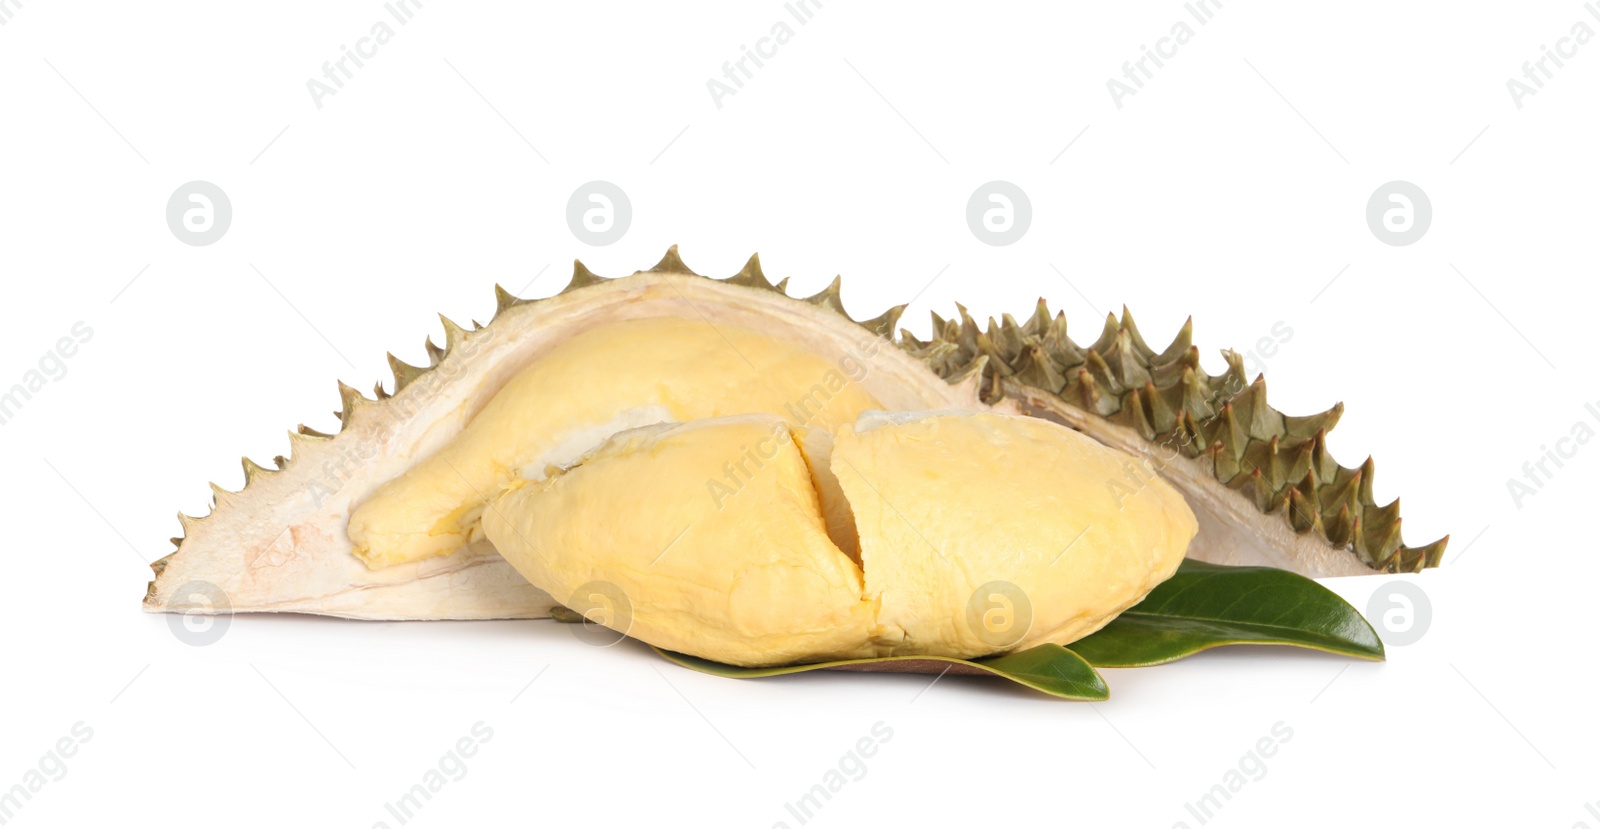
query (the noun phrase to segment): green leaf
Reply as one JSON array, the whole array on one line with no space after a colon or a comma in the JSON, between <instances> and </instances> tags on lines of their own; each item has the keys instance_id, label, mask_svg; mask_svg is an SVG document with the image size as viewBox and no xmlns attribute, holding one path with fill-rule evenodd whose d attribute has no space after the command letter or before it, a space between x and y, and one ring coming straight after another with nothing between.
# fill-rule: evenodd
<instances>
[{"instance_id":1,"label":"green leaf","mask_svg":"<svg viewBox=\"0 0 1600 829\"><path fill-rule=\"evenodd\" d=\"M757 668L738 667L656 648L656 652L679 665L706 673L733 678L759 678L820 669L839 668L859 670L904 671L908 668L926 668L909 663L923 662L948 663L947 671L965 674L991 674L1059 698L1074 700L1102 701L1110 697L1103 679L1085 659L1073 651L1060 645L1048 644L1015 653L979 660L967 660L950 657L922 656L899 656L844 660L798 665Z\"/></svg>"},{"instance_id":2,"label":"green leaf","mask_svg":"<svg viewBox=\"0 0 1600 829\"><path fill-rule=\"evenodd\" d=\"M1136 667L1168 663L1217 646L1240 644L1271 644L1297 646L1377 661L1385 659L1382 641L1361 614L1336 594L1312 580L1291 572L1267 567L1232 567L1185 559L1174 576L1154 589L1142 602L1120 615L1104 628L1071 646L1096 667Z\"/></svg>"}]
</instances>

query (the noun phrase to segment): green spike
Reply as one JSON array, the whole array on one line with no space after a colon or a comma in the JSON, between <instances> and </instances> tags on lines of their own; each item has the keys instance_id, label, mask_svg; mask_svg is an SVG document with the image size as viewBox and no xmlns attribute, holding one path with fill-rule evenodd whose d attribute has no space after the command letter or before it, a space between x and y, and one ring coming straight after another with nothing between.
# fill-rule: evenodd
<instances>
[{"instance_id":1,"label":"green spike","mask_svg":"<svg viewBox=\"0 0 1600 829\"><path fill-rule=\"evenodd\" d=\"M810 304L829 308L843 315L848 316L843 305L841 296L842 278L837 274L827 287L816 294L804 298L804 301Z\"/></svg>"},{"instance_id":2,"label":"green spike","mask_svg":"<svg viewBox=\"0 0 1600 829\"><path fill-rule=\"evenodd\" d=\"M1175 428L1181 403L1181 398L1175 402L1170 395L1157 387L1152 381L1146 381L1141 398L1148 420L1157 434L1164 434Z\"/></svg>"},{"instance_id":3,"label":"green spike","mask_svg":"<svg viewBox=\"0 0 1600 829\"><path fill-rule=\"evenodd\" d=\"M1125 394L1115 415L1111 418L1113 422L1119 423L1132 429L1146 440L1153 440L1158 433L1149 417L1139 389L1132 389Z\"/></svg>"},{"instance_id":4,"label":"green spike","mask_svg":"<svg viewBox=\"0 0 1600 829\"><path fill-rule=\"evenodd\" d=\"M579 260L575 260L573 274L568 284L560 293L564 293L593 285L604 283L606 279L593 273Z\"/></svg>"},{"instance_id":5,"label":"green spike","mask_svg":"<svg viewBox=\"0 0 1600 829\"><path fill-rule=\"evenodd\" d=\"M1164 363L1176 361L1192 349L1192 331L1193 319L1191 315L1185 322L1171 344L1160 354L1153 358L1151 362Z\"/></svg>"},{"instance_id":6,"label":"green spike","mask_svg":"<svg viewBox=\"0 0 1600 829\"><path fill-rule=\"evenodd\" d=\"M1116 317L1109 312L1106 316L1102 332L1098 340L1090 346L1089 350L1103 354L1106 350L1110 348L1117 338L1120 328Z\"/></svg>"},{"instance_id":7,"label":"green spike","mask_svg":"<svg viewBox=\"0 0 1600 829\"><path fill-rule=\"evenodd\" d=\"M241 457L241 464L244 475L245 486L248 487L253 480L257 477L275 471L266 468L256 463L248 457Z\"/></svg>"},{"instance_id":8,"label":"green spike","mask_svg":"<svg viewBox=\"0 0 1600 829\"><path fill-rule=\"evenodd\" d=\"M988 364L992 370L1002 376L1009 376L1014 373L1006 354L997 346L987 333L979 333L976 338L977 351L989 358Z\"/></svg>"},{"instance_id":9,"label":"green spike","mask_svg":"<svg viewBox=\"0 0 1600 829\"><path fill-rule=\"evenodd\" d=\"M663 257L656 265L648 270L653 273L666 273L690 275L698 275L686 266L679 254L677 244L672 244Z\"/></svg>"},{"instance_id":10,"label":"green spike","mask_svg":"<svg viewBox=\"0 0 1600 829\"><path fill-rule=\"evenodd\" d=\"M752 254L744 266L739 272L725 280L727 283L753 288L768 290L777 290L776 286L767 279L761 267L758 254Z\"/></svg>"},{"instance_id":11,"label":"green spike","mask_svg":"<svg viewBox=\"0 0 1600 829\"><path fill-rule=\"evenodd\" d=\"M1340 402L1324 412L1307 416L1283 416L1285 433L1299 437L1309 438L1320 431L1331 430L1338 422L1344 410L1344 404Z\"/></svg>"},{"instance_id":12,"label":"green spike","mask_svg":"<svg viewBox=\"0 0 1600 829\"><path fill-rule=\"evenodd\" d=\"M445 355L452 352L464 341L468 333L465 329L440 313L439 318L444 329L446 342L444 348Z\"/></svg>"},{"instance_id":13,"label":"green spike","mask_svg":"<svg viewBox=\"0 0 1600 829\"><path fill-rule=\"evenodd\" d=\"M877 317L862 322L861 325L874 333L886 338L890 338L901 316L907 307L905 303L890 308Z\"/></svg>"},{"instance_id":14,"label":"green spike","mask_svg":"<svg viewBox=\"0 0 1600 829\"><path fill-rule=\"evenodd\" d=\"M523 303L525 301L512 294L504 288L500 284L496 283L494 287L496 299L496 310L495 317L498 317L506 311Z\"/></svg>"},{"instance_id":15,"label":"green spike","mask_svg":"<svg viewBox=\"0 0 1600 829\"><path fill-rule=\"evenodd\" d=\"M1311 502L1299 489L1291 489L1289 500L1289 518L1291 526L1297 533L1304 534L1311 532L1323 535L1323 528L1320 515Z\"/></svg>"},{"instance_id":16,"label":"green spike","mask_svg":"<svg viewBox=\"0 0 1600 829\"><path fill-rule=\"evenodd\" d=\"M1039 297L1034 312L1023 326L1023 334L1027 337L1044 338L1050 331L1053 322L1045 298Z\"/></svg>"},{"instance_id":17,"label":"green spike","mask_svg":"<svg viewBox=\"0 0 1600 829\"><path fill-rule=\"evenodd\" d=\"M410 365L399 359L391 353L387 353L386 356L395 380L395 393L402 391L414 381L427 372L426 368Z\"/></svg>"},{"instance_id":18,"label":"green spike","mask_svg":"<svg viewBox=\"0 0 1600 829\"><path fill-rule=\"evenodd\" d=\"M1351 541L1359 527L1359 519L1355 517L1354 512L1345 505L1341 505L1337 512L1324 522L1326 538L1332 546L1340 548L1344 547Z\"/></svg>"},{"instance_id":19,"label":"green spike","mask_svg":"<svg viewBox=\"0 0 1600 829\"><path fill-rule=\"evenodd\" d=\"M336 413L341 422L341 429L348 424L358 409L370 401L358 390L339 380L338 385L341 401L342 410Z\"/></svg>"},{"instance_id":20,"label":"green spike","mask_svg":"<svg viewBox=\"0 0 1600 829\"><path fill-rule=\"evenodd\" d=\"M1046 389L1053 394L1060 392L1066 383L1066 379L1054 363L1053 359L1041 345L1030 344L1023 347L1017 359L1015 377L1020 381L1036 388Z\"/></svg>"},{"instance_id":21,"label":"green spike","mask_svg":"<svg viewBox=\"0 0 1600 829\"><path fill-rule=\"evenodd\" d=\"M1157 356L1155 351L1149 347L1138 330L1130 310L1124 305L1122 311L1122 317L1120 323L1120 328L1133 348L1137 351L1145 365L1152 359Z\"/></svg>"}]
</instances>

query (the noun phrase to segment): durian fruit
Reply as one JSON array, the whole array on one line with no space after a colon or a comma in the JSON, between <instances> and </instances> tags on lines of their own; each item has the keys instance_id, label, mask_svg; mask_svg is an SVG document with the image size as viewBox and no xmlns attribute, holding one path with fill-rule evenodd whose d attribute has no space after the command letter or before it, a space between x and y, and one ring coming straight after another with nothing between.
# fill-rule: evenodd
<instances>
[{"instance_id":1,"label":"durian fruit","mask_svg":"<svg viewBox=\"0 0 1600 829\"><path fill-rule=\"evenodd\" d=\"M844 314L838 280L816 296L797 298L767 279L755 257L733 277L712 280L689 271L673 248L654 268L621 278L601 279L579 263L568 286L556 296L529 302L497 288L497 312L489 325L444 323L444 346L427 342L428 366L411 366L391 356L395 382L371 398L341 383L340 429L331 435L303 426L290 434L291 453L266 466L244 459L245 489L234 493L213 485L215 508L207 517L178 516L184 532L174 553L158 561L143 606L152 611L188 610L194 583L213 585L225 593L233 611L290 611L373 619L539 618L560 604L513 570L476 529L478 506L506 479L543 475L542 463L559 466L615 431L647 422L760 412L785 416L792 426L846 424L864 407L901 411L952 409L1023 413L1060 423L1147 462L1129 464L1124 489L1135 493L1157 477L1184 494L1201 527L1188 555L1219 563L1272 565L1315 576L1415 570L1438 563L1445 539L1418 548L1402 544L1398 502L1377 506L1372 497L1373 464L1343 468L1328 454L1325 436L1342 409L1306 417L1285 416L1268 406L1263 381L1247 382L1239 355L1227 351L1228 371L1214 377L1202 371L1186 325L1172 345L1158 352L1146 345L1129 315L1108 319L1096 343L1082 347L1067 337L1065 317L1040 305L1024 323L1008 317L983 329L964 312L948 322L936 315L930 340L894 333L903 306L861 323ZM686 343L724 345L691 359L670 359ZM365 538L368 567L351 531ZM353 514L385 520L351 524Z\"/></svg>"},{"instance_id":2,"label":"durian fruit","mask_svg":"<svg viewBox=\"0 0 1600 829\"><path fill-rule=\"evenodd\" d=\"M810 432L771 415L745 415L646 427L620 433L572 466L536 480L516 480L490 502L482 520L486 537L531 583L578 606L593 590L611 598L609 623L649 644L733 665L765 666L873 656L930 655L975 658L1046 643L1065 644L1095 631L1173 574L1198 526L1182 497L1162 480L1127 495L1117 489L1128 456L1050 421L995 413L927 412L903 415L867 414L826 441L805 440ZM827 521L828 502L850 522Z\"/></svg>"}]
</instances>

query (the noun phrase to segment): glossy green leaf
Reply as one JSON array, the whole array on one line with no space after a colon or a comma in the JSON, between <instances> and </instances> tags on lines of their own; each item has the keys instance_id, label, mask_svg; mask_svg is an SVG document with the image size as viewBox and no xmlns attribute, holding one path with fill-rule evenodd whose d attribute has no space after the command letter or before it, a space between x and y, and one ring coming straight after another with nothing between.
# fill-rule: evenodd
<instances>
[{"instance_id":1,"label":"glossy green leaf","mask_svg":"<svg viewBox=\"0 0 1600 829\"><path fill-rule=\"evenodd\" d=\"M1291 572L1267 567L1231 567L1186 559L1172 578L1156 587L1142 602L1120 615L1102 630L1070 645L1092 664L1099 667L1133 667L1163 664L1218 646L1240 644L1269 644L1297 646L1377 661L1384 659L1383 642L1361 614L1336 594L1312 580Z\"/></svg>"},{"instance_id":2,"label":"glossy green leaf","mask_svg":"<svg viewBox=\"0 0 1600 829\"><path fill-rule=\"evenodd\" d=\"M1035 690L1063 699L1097 701L1108 699L1109 693L1103 679L1083 657L1067 648L1051 643L1015 653L979 660L966 660L948 657L903 656L844 660L809 664L747 669L656 648L657 653L682 666L706 673L733 678L759 678L827 668L891 671L925 667L913 663L949 663L951 671L966 674L983 673L1001 677Z\"/></svg>"}]
</instances>

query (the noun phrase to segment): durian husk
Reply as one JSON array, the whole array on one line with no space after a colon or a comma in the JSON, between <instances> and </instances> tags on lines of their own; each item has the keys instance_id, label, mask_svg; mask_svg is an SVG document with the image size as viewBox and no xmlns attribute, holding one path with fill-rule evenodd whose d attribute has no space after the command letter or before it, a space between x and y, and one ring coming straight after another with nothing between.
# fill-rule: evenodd
<instances>
[{"instance_id":1,"label":"durian husk","mask_svg":"<svg viewBox=\"0 0 1600 829\"><path fill-rule=\"evenodd\" d=\"M1205 373L1192 340L1192 319L1186 322L1170 345L1159 352L1147 345L1126 307L1120 319L1108 313L1098 339L1081 347L1067 337L1065 314L1051 315L1043 298L1024 324L1008 315L982 329L960 305L958 321L933 316L933 337L924 342L903 329L899 344L945 377L964 377L981 370L980 396L986 403L1011 402L1022 413L1061 422L1114 447L1145 457L1159 474L1183 487L1203 526L1189 557L1225 564L1266 564L1314 576L1416 571L1438 565L1449 536L1415 548L1402 542L1399 499L1380 506L1373 497L1374 461L1369 457L1358 468L1340 466L1327 450L1327 436L1343 414L1343 403L1309 416L1287 416L1269 405L1265 377L1248 380L1240 354L1224 349L1227 370L1217 376ZM1128 485L1137 488L1139 471Z\"/></svg>"},{"instance_id":2,"label":"durian husk","mask_svg":"<svg viewBox=\"0 0 1600 829\"><path fill-rule=\"evenodd\" d=\"M522 300L496 285L496 314L489 324L465 328L443 317L444 345L425 342L430 364L416 367L389 356L395 379L388 390L379 382L371 398L340 382L339 431L329 435L302 425L289 435L291 453L267 466L243 458L245 488L234 493L213 484L214 508L206 517L178 516L184 532L173 553L155 562L143 608L155 612L208 612L192 601L196 583L221 589L230 611L303 612L364 619L544 618L560 604L525 582L486 542L474 542L453 554L371 571L355 557L345 530L351 510L381 485L446 444L517 370L573 331L622 319L675 316L766 331L826 355L839 356L867 340L880 343L861 382L888 407L899 409L987 409L1050 418L1131 453L1129 487L1158 474L1182 492L1202 525L1189 556L1223 563L1268 564L1314 576L1413 571L1438 564L1447 538L1416 548L1402 543L1398 500L1382 507L1372 500L1373 461L1349 469L1332 460L1325 443L1343 408L1305 417L1284 416L1267 404L1264 380L1246 381L1240 355L1224 350L1229 369L1216 377L1203 372L1186 323L1173 344L1159 353L1145 344L1130 315L1109 316L1097 341L1082 347L1067 337L1065 315L1051 314L1042 300L1025 323L1007 316L981 330L963 308L955 321L936 316L930 340L894 333L904 305L862 322L844 312L839 278L815 296L790 297L786 281L770 282L754 255L740 272L722 280L691 272L673 246L654 268L607 280L576 262L570 283L554 297Z\"/></svg>"}]
</instances>

